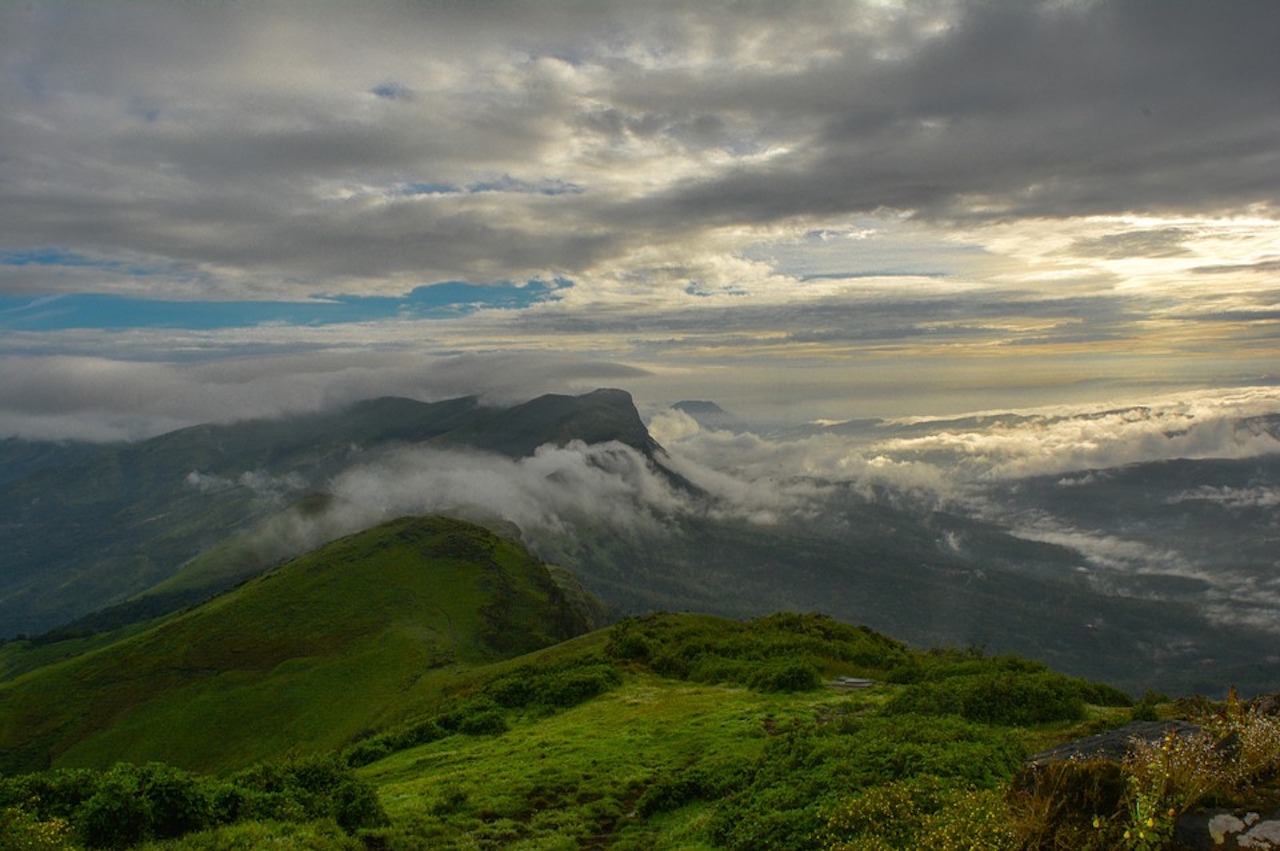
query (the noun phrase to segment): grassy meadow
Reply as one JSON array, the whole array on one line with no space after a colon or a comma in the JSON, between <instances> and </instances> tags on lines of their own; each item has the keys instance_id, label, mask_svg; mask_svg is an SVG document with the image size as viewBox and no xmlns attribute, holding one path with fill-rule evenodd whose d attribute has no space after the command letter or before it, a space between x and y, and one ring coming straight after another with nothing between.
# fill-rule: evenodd
<instances>
[{"instance_id":1,"label":"grassy meadow","mask_svg":"<svg viewBox=\"0 0 1280 851\"><path fill-rule=\"evenodd\" d=\"M1174 702L1155 694L1138 701L1110 686L1056 673L1039 662L972 649L918 650L871 630L823 616L784 613L745 621L695 614L650 614L588 632L579 592L514 544L456 520L406 519L339 541L205 604L141 630L69 644L58 662L51 647L8 646L0 694L0 727L7 763L0 777L0 847L10 849L146 848L155 851L218 849L652 849L1150 849L1167 848L1174 817L1202 806L1248 806L1280 801L1280 724L1236 702ZM1028 754L1140 718L1169 717L1194 715L1204 730L1185 744L1154 745L1121 762L1072 762L1030 782L1022 767ZM23 665L22 652L39 653L44 666ZM847 688L839 677L871 681L867 687Z\"/></svg>"}]
</instances>

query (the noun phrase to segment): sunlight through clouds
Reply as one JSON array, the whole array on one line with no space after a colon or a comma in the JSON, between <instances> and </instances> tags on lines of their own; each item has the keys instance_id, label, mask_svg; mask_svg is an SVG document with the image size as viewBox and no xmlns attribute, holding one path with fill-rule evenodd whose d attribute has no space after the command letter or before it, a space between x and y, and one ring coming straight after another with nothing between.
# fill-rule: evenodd
<instances>
[{"instance_id":1,"label":"sunlight through clouds","mask_svg":"<svg viewBox=\"0 0 1280 851\"><path fill-rule=\"evenodd\" d=\"M1277 13L1268 5L1092 3L680 2L376 3L309 10L287 1L237 5L80 4L49 0L0 9L0 130L6 141L0 204L0 353L9 370L41 371L40 357L178 364L200 359L259 359L391 349L428 365L461 354L571 353L585 363L613 362L646 375L633 390L653 403L714 395L752 415L776 421L940 413L1272 381L1280 310L1274 94L1277 58L1264 24ZM443 285L475 288L459 311L369 313L374 299L410 301ZM554 283L554 298L502 299L492 293ZM52 311L82 305L72 334ZM5 398L10 423L31 422L21 403ZM181 420L181 401L154 428Z\"/></svg>"}]
</instances>

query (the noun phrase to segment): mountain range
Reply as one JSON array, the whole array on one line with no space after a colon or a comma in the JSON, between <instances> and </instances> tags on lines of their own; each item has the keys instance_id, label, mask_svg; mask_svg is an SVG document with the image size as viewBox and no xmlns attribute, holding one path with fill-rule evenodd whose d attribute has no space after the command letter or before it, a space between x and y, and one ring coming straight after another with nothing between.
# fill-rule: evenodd
<instances>
[{"instance_id":1,"label":"mountain range","mask_svg":"<svg viewBox=\"0 0 1280 851\"><path fill-rule=\"evenodd\" d=\"M190 607L319 545L403 515L445 514L478 522L527 546L543 560L566 568L616 616L656 610L691 610L747 618L775 611L823 612L884 631L918 646L973 646L1028 655L1075 675L1107 680L1138 694L1146 688L1219 694L1231 684L1248 693L1267 689L1280 675L1273 634L1262 623L1217 617L1204 606L1203 580L1167 578L1159 588L1132 577L1101 583L1096 568L1064 535L1031 535L1013 527L1016 511L979 513L918 498L908 491L823 478L775 482L775 490L822 489L819 507L787 512L743 511L693 482L650 434L627 392L601 389L581 396L549 395L512 407L489 406L472 397L428 403L396 398L373 399L342 410L278 420L198 426L131 444L96 445L8 440L0 444L0 525L9 544L0 555L0 619L6 637L33 636L37 644L90 636ZM1110 504L1135 507L1134 529L1154 528L1154 512L1178 507L1165 497L1212 469L1219 489L1241 478L1256 482L1270 461L1187 461L1137 465L1064 488L1060 476L1018 480L1000 504L1082 511ZM729 420L712 402L678 405L685 414ZM1262 566L1268 544L1239 543ZM1170 483L1144 503L1138 496L1145 484Z\"/></svg>"},{"instance_id":2,"label":"mountain range","mask_svg":"<svg viewBox=\"0 0 1280 851\"><path fill-rule=\"evenodd\" d=\"M580 397L548 395L511 408L484 407L475 396L427 404L397 397L363 401L343 410L285 419L195 426L134 443L100 445L8 439L0 443L0 527L7 543L0 558L0 621L5 636L42 632L108 606L124 602L170 579L192 560L274 514L313 511L330 478L355 463L366 463L403 445L460 448L522 458L546 443L621 441L650 456L656 449L627 393L603 390ZM208 586L198 579L168 593L145 613L192 602L300 551L298 543L279 541L279 547L250 552L240 548L227 556L233 563Z\"/></svg>"}]
</instances>

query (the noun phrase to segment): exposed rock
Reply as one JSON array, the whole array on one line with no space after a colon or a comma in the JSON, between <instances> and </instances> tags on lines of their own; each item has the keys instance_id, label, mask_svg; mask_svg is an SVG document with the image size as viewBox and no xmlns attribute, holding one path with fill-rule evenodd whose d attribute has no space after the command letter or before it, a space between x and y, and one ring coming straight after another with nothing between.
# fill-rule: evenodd
<instances>
[{"instance_id":1,"label":"exposed rock","mask_svg":"<svg viewBox=\"0 0 1280 851\"><path fill-rule=\"evenodd\" d=\"M1247 703L1249 708L1263 715L1280 715L1280 694L1274 693L1256 696Z\"/></svg>"},{"instance_id":2,"label":"exposed rock","mask_svg":"<svg viewBox=\"0 0 1280 851\"><path fill-rule=\"evenodd\" d=\"M1140 740L1153 743L1163 740L1170 733L1181 736L1192 734L1201 730L1198 726L1186 721L1137 721L1116 729L1099 734L1082 738L1033 755L1026 760L1025 768L1039 768L1061 760L1076 758L1099 758L1120 762L1131 751L1133 740Z\"/></svg>"},{"instance_id":3,"label":"exposed rock","mask_svg":"<svg viewBox=\"0 0 1280 851\"><path fill-rule=\"evenodd\" d=\"M1216 810L1207 812L1185 815L1179 818L1175 829L1174 846L1179 851L1265 851L1280 849L1280 809L1264 816L1254 812Z\"/></svg>"}]
</instances>

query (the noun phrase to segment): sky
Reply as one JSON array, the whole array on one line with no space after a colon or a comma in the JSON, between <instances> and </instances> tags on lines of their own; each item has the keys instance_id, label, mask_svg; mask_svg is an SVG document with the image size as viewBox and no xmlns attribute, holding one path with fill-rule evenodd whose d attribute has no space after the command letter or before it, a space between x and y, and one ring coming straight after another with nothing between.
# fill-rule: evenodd
<instances>
[{"instance_id":1,"label":"sky","mask_svg":"<svg viewBox=\"0 0 1280 851\"><path fill-rule=\"evenodd\" d=\"M773 424L1239 395L1268 412L1280 409L1280 5L1269 0L649 2L149 2L0 3L0 436L133 439L198 422L306 411L388 393L430 400L477 393L495 401L622 386L650 413L681 399L713 399L740 416Z\"/></svg>"}]
</instances>

